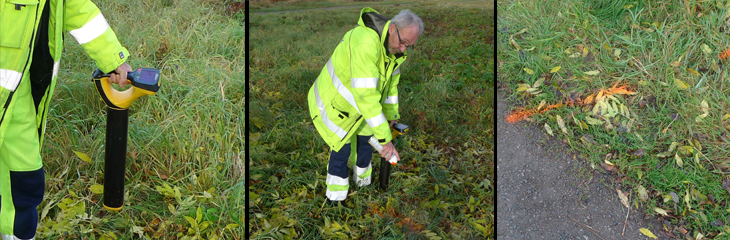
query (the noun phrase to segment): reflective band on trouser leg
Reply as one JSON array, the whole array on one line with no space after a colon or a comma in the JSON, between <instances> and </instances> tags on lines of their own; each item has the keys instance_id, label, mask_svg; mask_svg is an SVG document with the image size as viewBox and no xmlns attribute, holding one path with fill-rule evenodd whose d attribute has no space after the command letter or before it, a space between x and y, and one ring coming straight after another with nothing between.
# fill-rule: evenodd
<instances>
[{"instance_id":1,"label":"reflective band on trouser leg","mask_svg":"<svg viewBox=\"0 0 730 240\"><path fill-rule=\"evenodd\" d=\"M332 201L341 201L346 199L349 185L347 161L350 154L350 143L347 143L341 148L339 152L331 151L330 156L329 163L327 168L328 172L326 179L327 188L326 193L327 198Z\"/></svg>"},{"instance_id":2,"label":"reflective band on trouser leg","mask_svg":"<svg viewBox=\"0 0 730 240\"><path fill-rule=\"evenodd\" d=\"M395 96L388 96L383 102L383 104L398 104L398 97L397 95Z\"/></svg>"},{"instance_id":3,"label":"reflective band on trouser leg","mask_svg":"<svg viewBox=\"0 0 730 240\"><path fill-rule=\"evenodd\" d=\"M315 81L314 88L314 92L317 105L320 112L320 115L322 120L327 128L334 133L341 139L345 137L347 135L347 131L344 130L331 121L328 116L323 102L319 94L318 85L318 77Z\"/></svg>"},{"instance_id":4,"label":"reflective band on trouser leg","mask_svg":"<svg viewBox=\"0 0 730 240\"><path fill-rule=\"evenodd\" d=\"M0 208L0 233L9 236L14 236L20 239L32 239L35 234L38 221L37 207L42 202L45 184L40 153L39 139L35 115L35 109L30 89L28 76L24 78L11 101L9 108L4 124L8 124L5 137L12 140L4 141L0 148L0 160L2 166L0 176L0 191L2 196Z\"/></svg>"},{"instance_id":5,"label":"reflective band on trouser leg","mask_svg":"<svg viewBox=\"0 0 730 240\"><path fill-rule=\"evenodd\" d=\"M367 119L366 120L367 124L372 128L375 128L380 125L386 122L387 122L387 120L384 114L381 112L382 113L374 117Z\"/></svg>"},{"instance_id":6,"label":"reflective band on trouser leg","mask_svg":"<svg viewBox=\"0 0 730 240\"><path fill-rule=\"evenodd\" d=\"M19 238L16 238L18 237L12 235L8 235L0 234L0 239L5 240L23 240ZM34 240L34 238L29 239L32 240Z\"/></svg>"},{"instance_id":7,"label":"reflective band on trouser leg","mask_svg":"<svg viewBox=\"0 0 730 240\"><path fill-rule=\"evenodd\" d=\"M356 183L360 186L366 186L371 184L371 180L372 166L371 162L373 147L368 143L368 139L373 136L357 136L357 162L354 167L354 172Z\"/></svg>"},{"instance_id":8,"label":"reflective band on trouser leg","mask_svg":"<svg viewBox=\"0 0 730 240\"><path fill-rule=\"evenodd\" d=\"M109 27L108 23L101 13L99 14L83 26L81 28L69 31L70 34L76 39L79 44L84 44L90 42L98 37L104 33Z\"/></svg>"},{"instance_id":9,"label":"reflective band on trouser leg","mask_svg":"<svg viewBox=\"0 0 730 240\"><path fill-rule=\"evenodd\" d=\"M19 82L20 82L22 75L21 73L13 70L5 69L0 69L0 87L6 88L7 89L13 91L17 88Z\"/></svg>"}]
</instances>

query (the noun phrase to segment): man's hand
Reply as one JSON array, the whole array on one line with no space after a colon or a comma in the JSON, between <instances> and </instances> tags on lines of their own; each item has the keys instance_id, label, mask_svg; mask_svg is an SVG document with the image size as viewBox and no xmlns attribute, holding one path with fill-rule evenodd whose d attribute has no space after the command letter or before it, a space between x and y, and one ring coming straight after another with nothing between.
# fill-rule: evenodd
<instances>
[{"instance_id":1,"label":"man's hand","mask_svg":"<svg viewBox=\"0 0 730 240\"><path fill-rule=\"evenodd\" d=\"M388 122L390 123L389 124L390 128L393 128L393 125L399 122L397 121L399 120L392 120Z\"/></svg>"},{"instance_id":2,"label":"man's hand","mask_svg":"<svg viewBox=\"0 0 730 240\"><path fill-rule=\"evenodd\" d=\"M110 84L117 83L122 89L127 82L127 76L128 72L132 72L133 71L130 65L126 63L124 63L117 68L116 67L115 72L111 72L111 77L107 78Z\"/></svg>"},{"instance_id":3,"label":"man's hand","mask_svg":"<svg viewBox=\"0 0 730 240\"><path fill-rule=\"evenodd\" d=\"M397 160L400 160L399 154L396 150L392 142L390 142L383 146L383 149L380 155L383 157L387 159L385 160L389 160L390 156L393 154L395 155Z\"/></svg>"}]
</instances>

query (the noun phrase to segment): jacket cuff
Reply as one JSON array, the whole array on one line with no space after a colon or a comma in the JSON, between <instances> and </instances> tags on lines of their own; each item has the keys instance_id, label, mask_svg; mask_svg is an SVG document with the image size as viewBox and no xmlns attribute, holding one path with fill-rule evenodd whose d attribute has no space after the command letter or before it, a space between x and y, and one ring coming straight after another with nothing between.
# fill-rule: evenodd
<instances>
[{"instance_id":1,"label":"jacket cuff","mask_svg":"<svg viewBox=\"0 0 730 240\"><path fill-rule=\"evenodd\" d=\"M101 61L97 61L97 66L102 72L106 73L110 73L127 61L127 59L129 55L129 53L127 49L121 46L121 50L115 51L115 56L112 56L107 59L111 60L113 61L105 61L102 63Z\"/></svg>"}]
</instances>

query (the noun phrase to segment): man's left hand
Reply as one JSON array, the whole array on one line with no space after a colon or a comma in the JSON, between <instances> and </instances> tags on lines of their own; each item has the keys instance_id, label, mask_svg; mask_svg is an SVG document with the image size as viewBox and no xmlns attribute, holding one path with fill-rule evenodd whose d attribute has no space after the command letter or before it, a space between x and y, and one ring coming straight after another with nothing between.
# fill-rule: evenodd
<instances>
[{"instance_id":1,"label":"man's left hand","mask_svg":"<svg viewBox=\"0 0 730 240\"><path fill-rule=\"evenodd\" d=\"M122 89L127 82L127 78L128 72L132 72L133 71L130 65L126 63L124 63L114 70L116 72L112 72L110 78L109 76L108 80L110 84L114 83L118 84Z\"/></svg>"}]
</instances>

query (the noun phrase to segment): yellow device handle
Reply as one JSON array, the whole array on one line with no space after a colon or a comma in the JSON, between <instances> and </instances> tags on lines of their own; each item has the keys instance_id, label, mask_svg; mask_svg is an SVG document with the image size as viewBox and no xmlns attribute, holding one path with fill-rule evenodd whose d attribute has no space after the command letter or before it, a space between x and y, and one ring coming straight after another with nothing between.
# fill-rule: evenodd
<instances>
[{"instance_id":1,"label":"yellow device handle","mask_svg":"<svg viewBox=\"0 0 730 240\"><path fill-rule=\"evenodd\" d=\"M154 95L159 88L159 81L157 80L148 86L144 84L134 84L139 82L138 78L142 69L138 69L137 71L128 73L127 82L132 83L132 87L123 91L119 91L113 88L108 81L110 75L102 73L98 68L94 73L93 81L95 82L96 89L104 102L111 108L121 110L129 108L129 107L133 101L140 97L148 95ZM150 88L149 90L136 85L145 85L144 87ZM156 78L159 79L159 73Z\"/></svg>"}]
</instances>

